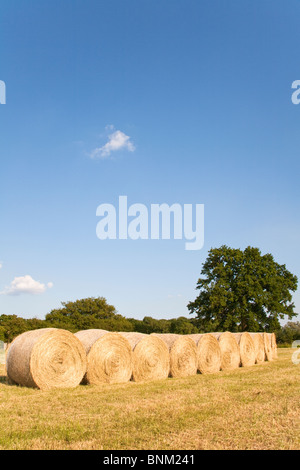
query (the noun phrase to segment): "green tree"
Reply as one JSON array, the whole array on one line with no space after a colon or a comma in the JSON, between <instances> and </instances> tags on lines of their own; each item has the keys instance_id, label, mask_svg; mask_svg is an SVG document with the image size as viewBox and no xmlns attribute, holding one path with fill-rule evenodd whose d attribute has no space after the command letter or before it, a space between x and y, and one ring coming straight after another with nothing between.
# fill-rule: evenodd
<instances>
[{"instance_id":1,"label":"green tree","mask_svg":"<svg viewBox=\"0 0 300 470\"><path fill-rule=\"evenodd\" d=\"M84 330L94 328L106 329L111 331L116 330L121 326L128 329L128 324L124 324L124 317L118 315L114 306L108 304L104 297L99 297L97 298L90 298L82 299L71 302L62 302L62 308L53 310L48 314L46 316L46 322L48 326L67 329L73 331Z\"/></svg>"},{"instance_id":2,"label":"green tree","mask_svg":"<svg viewBox=\"0 0 300 470\"><path fill-rule=\"evenodd\" d=\"M160 333L163 325L160 323L161 321L148 316L146 316L143 318L142 325L142 332L146 334L156 333Z\"/></svg>"},{"instance_id":3,"label":"green tree","mask_svg":"<svg viewBox=\"0 0 300 470\"><path fill-rule=\"evenodd\" d=\"M4 343L5 339L5 328L2 326L0 326L0 341L3 341Z\"/></svg>"},{"instance_id":4,"label":"green tree","mask_svg":"<svg viewBox=\"0 0 300 470\"><path fill-rule=\"evenodd\" d=\"M283 343L291 345L293 341L300 340L300 323L299 321L297 322L289 322L281 329L277 331L276 330L276 335L277 343Z\"/></svg>"},{"instance_id":5,"label":"green tree","mask_svg":"<svg viewBox=\"0 0 300 470\"><path fill-rule=\"evenodd\" d=\"M297 288L297 277L288 271L285 266L275 262L271 254L262 255L258 248L248 247L243 251L239 249L234 249L224 245L219 248L211 249L201 271L203 277L199 279L196 287L200 292L196 299L188 304L188 309L197 315L197 327L203 331L257 331L261 330L274 331L280 328L279 320L286 316L290 319L295 316L292 294Z\"/></svg>"},{"instance_id":6,"label":"green tree","mask_svg":"<svg viewBox=\"0 0 300 470\"><path fill-rule=\"evenodd\" d=\"M189 334L198 333L198 331L191 321L191 320L185 317L180 317L176 319L172 319L170 322L170 331L171 333L180 334Z\"/></svg>"},{"instance_id":7,"label":"green tree","mask_svg":"<svg viewBox=\"0 0 300 470\"><path fill-rule=\"evenodd\" d=\"M15 337L31 328L28 325L27 320L17 316L18 315L0 315L0 323L1 337L0 339L9 344Z\"/></svg>"}]
</instances>

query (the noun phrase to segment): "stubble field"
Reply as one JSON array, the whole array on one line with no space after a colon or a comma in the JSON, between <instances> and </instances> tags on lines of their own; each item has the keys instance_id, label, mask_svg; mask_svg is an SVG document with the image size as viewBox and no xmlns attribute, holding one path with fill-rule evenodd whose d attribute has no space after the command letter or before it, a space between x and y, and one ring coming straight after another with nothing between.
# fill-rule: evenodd
<instances>
[{"instance_id":1,"label":"stubble field","mask_svg":"<svg viewBox=\"0 0 300 470\"><path fill-rule=\"evenodd\" d=\"M299 380L300 366L292 363L292 349L279 349L279 358L273 362L207 376L199 375L182 379L171 379L143 384L129 383L122 385L80 386L72 390L42 391L7 385L4 366L0 365L0 449L58 449L143 450L260 449L300 449L300 419Z\"/></svg>"}]
</instances>

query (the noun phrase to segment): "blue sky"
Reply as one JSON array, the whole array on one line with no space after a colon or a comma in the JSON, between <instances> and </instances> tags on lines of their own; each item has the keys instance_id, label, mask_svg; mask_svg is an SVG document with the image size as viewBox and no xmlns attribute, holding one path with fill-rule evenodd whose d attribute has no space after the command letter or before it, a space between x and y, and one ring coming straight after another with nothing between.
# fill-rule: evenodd
<instances>
[{"instance_id":1,"label":"blue sky","mask_svg":"<svg viewBox=\"0 0 300 470\"><path fill-rule=\"evenodd\" d=\"M125 316L167 318L188 315L186 304L196 296L196 283L209 249L223 244L242 249L249 245L259 247L263 253L271 252L278 261L299 277L299 189L300 107L291 103L292 82L300 79L300 68L298 59L300 2L275 0L126 0L2 0L0 8L0 79L7 84L7 104L0 106L0 149L1 167L0 206L0 313L42 318L61 302L91 296L104 296ZM201 251L185 251L183 240L99 240L96 236L96 208L103 203L117 204L119 195L127 195L129 204L205 204L205 244ZM119 130L121 141L108 155L102 155L110 135ZM21 280L28 286L29 293L20 293ZM294 299L299 313L300 297L296 292ZM122 145L122 137L127 136L127 144Z\"/></svg>"}]
</instances>

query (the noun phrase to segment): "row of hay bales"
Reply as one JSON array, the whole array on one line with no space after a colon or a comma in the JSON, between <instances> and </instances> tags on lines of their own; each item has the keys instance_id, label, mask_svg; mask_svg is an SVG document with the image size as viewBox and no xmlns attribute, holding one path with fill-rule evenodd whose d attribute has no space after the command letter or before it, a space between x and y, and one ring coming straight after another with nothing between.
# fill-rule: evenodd
<instances>
[{"instance_id":1,"label":"row of hay bales","mask_svg":"<svg viewBox=\"0 0 300 470\"><path fill-rule=\"evenodd\" d=\"M187 335L165 334L119 333L102 330L85 330L73 334L63 329L47 328L23 333L12 342L6 354L6 369L9 383L46 390L57 388L71 388L81 384L125 383L129 381L142 382L163 379L169 377L184 377L198 374L209 374L221 371L227 371L272 360L278 356L275 334L259 333L212 333Z\"/></svg>"}]
</instances>

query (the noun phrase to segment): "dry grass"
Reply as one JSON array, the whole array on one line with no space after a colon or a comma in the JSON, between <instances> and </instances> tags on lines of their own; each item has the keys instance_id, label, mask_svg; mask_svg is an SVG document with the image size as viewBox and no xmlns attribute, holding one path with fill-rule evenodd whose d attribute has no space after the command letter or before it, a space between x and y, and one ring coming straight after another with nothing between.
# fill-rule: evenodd
<instances>
[{"instance_id":1,"label":"dry grass","mask_svg":"<svg viewBox=\"0 0 300 470\"><path fill-rule=\"evenodd\" d=\"M273 362L227 372L176 379L168 379L145 384L129 383L121 385L79 386L73 390L62 390L42 391L6 385L2 365L0 371L0 449L131 449L162 450L228 449L299 449L300 439L299 365L291 363L292 349L280 349L279 359Z\"/></svg>"}]
</instances>

